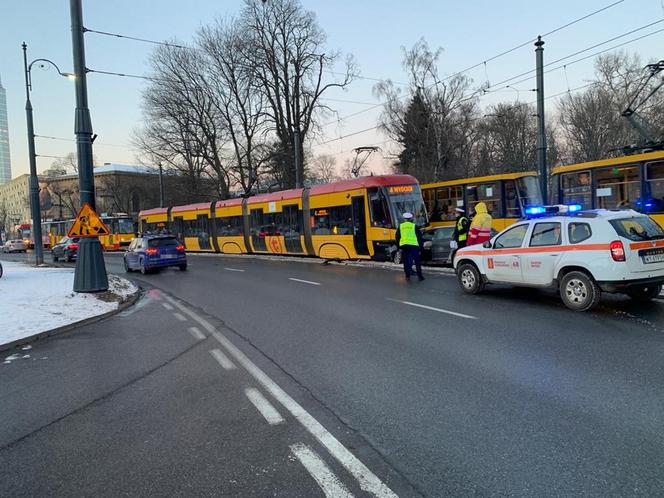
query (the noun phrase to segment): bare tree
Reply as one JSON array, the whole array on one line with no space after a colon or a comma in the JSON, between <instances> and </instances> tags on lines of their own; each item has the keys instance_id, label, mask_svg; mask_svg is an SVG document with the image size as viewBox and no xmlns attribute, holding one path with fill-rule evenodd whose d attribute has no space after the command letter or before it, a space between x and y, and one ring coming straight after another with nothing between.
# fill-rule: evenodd
<instances>
[{"instance_id":1,"label":"bare tree","mask_svg":"<svg viewBox=\"0 0 664 498\"><path fill-rule=\"evenodd\" d=\"M295 182L293 142L295 130L300 132L300 157L304 157L304 143L315 127L317 116L330 109L321 102L321 96L330 89L348 87L355 75L355 65L351 56L346 57L341 78L337 81L325 81L340 56L339 52L324 49L326 38L313 13L304 9L298 0L272 0L265 2L258 0L246 0L241 16L241 25L248 38L243 54L249 60L254 71L254 77L259 84L267 103L266 116L276 134L281 151L272 155L280 160L277 164L286 168L282 175L285 182L284 187L294 186ZM289 159L282 161L283 156Z\"/></svg>"},{"instance_id":2,"label":"bare tree","mask_svg":"<svg viewBox=\"0 0 664 498\"><path fill-rule=\"evenodd\" d=\"M317 183L330 183L339 180L339 175L336 168L336 158L331 155L319 155L314 158L311 165L309 177L312 182Z\"/></svg>"},{"instance_id":3,"label":"bare tree","mask_svg":"<svg viewBox=\"0 0 664 498\"><path fill-rule=\"evenodd\" d=\"M621 115L638 90L645 76L644 65L638 55L630 55L622 50L617 52L600 56L595 60L595 83L582 93L570 94L561 99L558 109L561 135L563 139L562 149L566 162L590 161L621 153L622 147L641 142L641 138L638 134ZM661 119L664 109L664 92L659 91L652 96L639 111L642 117L651 125L653 133L660 136L664 133L664 124ZM643 93L648 94L657 82L655 79Z\"/></svg>"},{"instance_id":4,"label":"bare tree","mask_svg":"<svg viewBox=\"0 0 664 498\"><path fill-rule=\"evenodd\" d=\"M267 154L266 148L260 141L261 135L265 133L264 121L265 99L254 77L255 69L245 55L247 51L247 41L241 25L236 21L217 21L215 25L201 28L199 32L199 44L205 53L207 66L205 87L210 93L210 101L216 106L216 110L227 131L232 152L233 163L229 170L233 181L240 186L245 194L251 193L258 179L259 170Z\"/></svg>"},{"instance_id":5,"label":"bare tree","mask_svg":"<svg viewBox=\"0 0 664 498\"><path fill-rule=\"evenodd\" d=\"M442 49L432 51L423 38L410 49L403 48L403 66L409 76L410 87L404 94L389 79L374 86L374 95L387 100L380 121L381 128L404 148L396 165L397 171L415 174L421 181L430 181L469 174L475 131L474 123L478 114L476 95L471 88L472 80L460 74L441 79L439 75L438 62Z\"/></svg>"},{"instance_id":6,"label":"bare tree","mask_svg":"<svg viewBox=\"0 0 664 498\"><path fill-rule=\"evenodd\" d=\"M213 101L214 96L207 88L204 77L205 63L200 52L169 46L160 46L154 52L151 59L153 78L151 83L143 94L143 111L147 123L137 134L134 144L151 158L160 160L170 166L186 173L192 187L198 190L201 177L207 174L214 180L218 195L223 199L229 196L230 175L222 151L227 139L226 129L218 113L218 103Z\"/></svg>"}]
</instances>

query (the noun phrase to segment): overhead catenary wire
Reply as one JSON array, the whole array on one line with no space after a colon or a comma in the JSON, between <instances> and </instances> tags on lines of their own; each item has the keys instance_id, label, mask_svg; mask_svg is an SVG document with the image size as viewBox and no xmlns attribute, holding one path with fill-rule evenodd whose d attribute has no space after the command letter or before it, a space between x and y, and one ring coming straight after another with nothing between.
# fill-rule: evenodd
<instances>
[{"instance_id":1,"label":"overhead catenary wire","mask_svg":"<svg viewBox=\"0 0 664 498\"><path fill-rule=\"evenodd\" d=\"M487 88L480 89L464 100L469 100L476 97L494 93L498 91L533 79L535 70L533 69L503 80ZM594 53L545 71L546 74L591 58L601 54L654 35L664 31L664 28L662 28L611 47ZM546 67L562 61L598 47L660 23L664 22L664 18L634 29L605 41L586 48L550 62L543 66ZM362 114L386 104L388 102L383 102L364 109L321 125L323 127L338 123L342 120ZM409 96L405 94L396 98L399 100ZM527 75L531 75L526 78L515 81L518 78ZM432 85L433 86L445 80L440 80ZM509 85L501 86L504 83L510 83Z\"/></svg>"},{"instance_id":2,"label":"overhead catenary wire","mask_svg":"<svg viewBox=\"0 0 664 498\"><path fill-rule=\"evenodd\" d=\"M62 137L58 137L42 135L35 134L34 137L39 138L59 141L76 142L76 140L74 139ZM95 140L94 145L97 146L105 146L109 147L128 148L126 145L114 144L105 143L101 142L96 142Z\"/></svg>"}]
</instances>

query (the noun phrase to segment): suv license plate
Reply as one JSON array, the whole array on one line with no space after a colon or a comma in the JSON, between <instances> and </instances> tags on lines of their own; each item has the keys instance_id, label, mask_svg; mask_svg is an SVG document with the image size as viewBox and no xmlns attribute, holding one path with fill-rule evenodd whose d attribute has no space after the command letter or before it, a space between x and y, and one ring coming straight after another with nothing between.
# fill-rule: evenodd
<instances>
[{"instance_id":1,"label":"suv license plate","mask_svg":"<svg viewBox=\"0 0 664 498\"><path fill-rule=\"evenodd\" d=\"M177 258L177 255L170 254L166 254L162 256L165 259L173 259Z\"/></svg>"},{"instance_id":2,"label":"suv license plate","mask_svg":"<svg viewBox=\"0 0 664 498\"><path fill-rule=\"evenodd\" d=\"M659 263L664 262L664 250L660 249L656 249L654 250L648 251L642 255L643 263L647 264L652 263Z\"/></svg>"}]
</instances>

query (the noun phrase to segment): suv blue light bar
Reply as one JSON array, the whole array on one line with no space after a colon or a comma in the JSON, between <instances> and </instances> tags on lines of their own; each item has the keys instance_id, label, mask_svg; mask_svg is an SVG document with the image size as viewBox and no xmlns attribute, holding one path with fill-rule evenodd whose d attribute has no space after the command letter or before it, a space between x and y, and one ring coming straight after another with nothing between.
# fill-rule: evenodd
<instances>
[{"instance_id":1,"label":"suv blue light bar","mask_svg":"<svg viewBox=\"0 0 664 498\"><path fill-rule=\"evenodd\" d=\"M525 213L528 215L532 216L546 213L546 208L543 206L530 206L525 208Z\"/></svg>"},{"instance_id":2,"label":"suv blue light bar","mask_svg":"<svg viewBox=\"0 0 664 498\"><path fill-rule=\"evenodd\" d=\"M582 205L578 204L570 204L572 205L567 205L567 211L570 212L577 212L582 210Z\"/></svg>"}]
</instances>

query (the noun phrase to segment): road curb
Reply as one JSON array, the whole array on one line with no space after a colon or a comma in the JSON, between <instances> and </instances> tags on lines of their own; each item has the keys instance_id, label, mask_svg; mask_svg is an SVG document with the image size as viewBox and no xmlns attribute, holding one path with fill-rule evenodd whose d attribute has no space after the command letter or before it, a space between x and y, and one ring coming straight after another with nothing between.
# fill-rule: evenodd
<instances>
[{"instance_id":1,"label":"road curb","mask_svg":"<svg viewBox=\"0 0 664 498\"><path fill-rule=\"evenodd\" d=\"M26 344L42 340L46 338L65 333L86 325L98 322L113 316L118 313L125 310L136 303L143 294L143 289L136 283L132 282L138 289L138 291L125 300L121 302L117 308L108 312L81 320L49 330L18 339L9 343L0 345L0 353Z\"/></svg>"}]
</instances>

